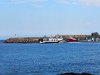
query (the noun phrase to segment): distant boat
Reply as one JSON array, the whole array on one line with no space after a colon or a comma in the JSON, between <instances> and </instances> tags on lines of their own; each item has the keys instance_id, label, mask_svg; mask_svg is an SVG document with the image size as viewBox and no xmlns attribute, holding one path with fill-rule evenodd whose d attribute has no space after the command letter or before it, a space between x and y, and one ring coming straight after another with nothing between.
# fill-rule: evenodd
<instances>
[{"instance_id":1,"label":"distant boat","mask_svg":"<svg viewBox=\"0 0 100 75\"><path fill-rule=\"evenodd\" d=\"M74 38L70 36L70 38L66 41L69 42L77 42L77 39Z\"/></svg>"},{"instance_id":2,"label":"distant boat","mask_svg":"<svg viewBox=\"0 0 100 75\"><path fill-rule=\"evenodd\" d=\"M65 42L62 37L58 38L54 37L49 37L51 38L47 38L49 39L47 40L40 41L40 43L64 43Z\"/></svg>"}]
</instances>

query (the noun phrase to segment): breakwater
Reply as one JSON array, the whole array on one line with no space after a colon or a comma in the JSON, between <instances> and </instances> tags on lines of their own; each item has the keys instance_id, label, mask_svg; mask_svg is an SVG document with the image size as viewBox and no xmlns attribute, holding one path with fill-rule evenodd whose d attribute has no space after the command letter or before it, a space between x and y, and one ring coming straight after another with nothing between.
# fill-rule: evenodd
<instances>
[{"instance_id":1,"label":"breakwater","mask_svg":"<svg viewBox=\"0 0 100 75\"><path fill-rule=\"evenodd\" d=\"M27 37L23 38L10 38L4 41L6 43L39 43L39 42L41 38L39 37Z\"/></svg>"}]
</instances>

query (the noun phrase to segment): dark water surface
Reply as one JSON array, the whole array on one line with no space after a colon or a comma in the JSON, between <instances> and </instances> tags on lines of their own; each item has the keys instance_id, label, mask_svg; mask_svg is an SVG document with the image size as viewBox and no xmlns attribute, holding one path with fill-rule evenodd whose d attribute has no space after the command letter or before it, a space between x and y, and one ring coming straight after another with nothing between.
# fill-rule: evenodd
<instances>
[{"instance_id":1,"label":"dark water surface","mask_svg":"<svg viewBox=\"0 0 100 75\"><path fill-rule=\"evenodd\" d=\"M55 44L8 44L0 43L0 75L56 75L63 72L77 72L81 73L82 72L86 72L91 73L95 75L100 75L100 43L73 43Z\"/></svg>"}]
</instances>

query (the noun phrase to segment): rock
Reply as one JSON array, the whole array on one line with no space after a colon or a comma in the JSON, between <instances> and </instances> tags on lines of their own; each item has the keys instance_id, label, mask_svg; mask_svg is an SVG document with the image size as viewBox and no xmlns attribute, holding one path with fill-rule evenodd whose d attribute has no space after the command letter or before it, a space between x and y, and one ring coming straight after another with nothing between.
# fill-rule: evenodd
<instances>
[{"instance_id":1,"label":"rock","mask_svg":"<svg viewBox=\"0 0 100 75\"><path fill-rule=\"evenodd\" d=\"M92 75L94 74L86 73L63 73L61 74L59 75Z\"/></svg>"}]
</instances>

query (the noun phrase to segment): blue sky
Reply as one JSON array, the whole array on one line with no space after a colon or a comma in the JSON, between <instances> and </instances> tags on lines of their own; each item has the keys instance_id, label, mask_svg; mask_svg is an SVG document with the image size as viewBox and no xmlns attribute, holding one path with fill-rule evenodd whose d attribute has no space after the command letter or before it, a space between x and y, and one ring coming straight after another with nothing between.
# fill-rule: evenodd
<instances>
[{"instance_id":1,"label":"blue sky","mask_svg":"<svg viewBox=\"0 0 100 75\"><path fill-rule=\"evenodd\" d=\"M3 38L14 37L15 33L18 37L31 36L42 36L47 35L64 34L91 34L91 32L99 32L100 34L100 0L0 0L0 38Z\"/></svg>"}]
</instances>

